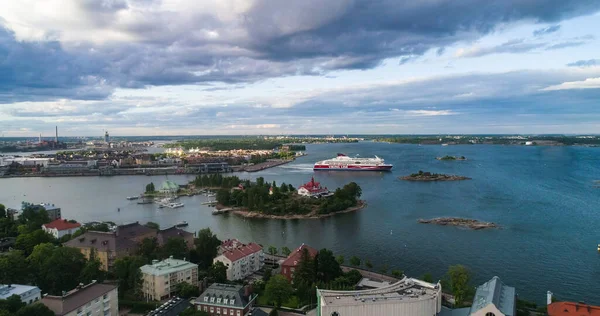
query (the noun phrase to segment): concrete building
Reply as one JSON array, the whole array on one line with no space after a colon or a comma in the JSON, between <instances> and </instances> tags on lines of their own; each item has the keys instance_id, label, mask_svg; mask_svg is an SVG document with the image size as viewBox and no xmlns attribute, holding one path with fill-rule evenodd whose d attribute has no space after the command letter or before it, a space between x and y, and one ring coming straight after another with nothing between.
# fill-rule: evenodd
<instances>
[{"instance_id":1,"label":"concrete building","mask_svg":"<svg viewBox=\"0 0 600 316\"><path fill-rule=\"evenodd\" d=\"M444 310L442 316L516 316L516 292L514 287L507 286L495 275L491 280L477 287L473 302L471 307L451 310Z\"/></svg>"},{"instance_id":2,"label":"concrete building","mask_svg":"<svg viewBox=\"0 0 600 316\"><path fill-rule=\"evenodd\" d=\"M182 238L190 248L193 247L193 234L175 227L163 230L156 230L134 222L135 223L117 226L114 232L99 232L89 231L76 238L62 244L68 247L78 248L88 259L93 248L97 257L102 264L102 269L106 271L113 266L116 259L135 254L139 244L146 238L156 238L159 245L162 246L167 242L169 238Z\"/></svg>"},{"instance_id":3,"label":"concrete building","mask_svg":"<svg viewBox=\"0 0 600 316\"><path fill-rule=\"evenodd\" d=\"M48 295L43 297L41 302L54 312L58 316L118 316L118 290L116 285L104 284L100 284L93 282L87 285L81 285L73 290L68 292L61 296L52 296Z\"/></svg>"},{"instance_id":4,"label":"concrete building","mask_svg":"<svg viewBox=\"0 0 600 316\"><path fill-rule=\"evenodd\" d=\"M182 260L174 259L171 257L163 261L153 260L152 264L143 266L140 268L142 275L143 283L142 292L145 298L152 300L161 300L172 296L176 289L176 285L183 282L189 283L194 286L198 286L198 265Z\"/></svg>"},{"instance_id":5,"label":"concrete building","mask_svg":"<svg viewBox=\"0 0 600 316\"><path fill-rule=\"evenodd\" d=\"M45 203L35 204L26 202L22 202L21 205L21 211L24 211L26 209L31 209L36 212L37 212L43 208L45 209L48 214L50 220L53 221L61 218L61 209L53 204L49 203Z\"/></svg>"},{"instance_id":6,"label":"concrete building","mask_svg":"<svg viewBox=\"0 0 600 316\"><path fill-rule=\"evenodd\" d=\"M231 281L243 279L261 269L264 265L264 255L262 247L254 243L244 244L235 239L228 240L225 240L219 248L220 255L217 256L212 263L221 262L227 267L227 279Z\"/></svg>"},{"instance_id":7,"label":"concrete building","mask_svg":"<svg viewBox=\"0 0 600 316\"><path fill-rule=\"evenodd\" d=\"M41 298L41 290L36 286L25 285L13 284L6 285L4 284L0 284L0 299L4 300L8 298L13 295L18 295L23 303L27 304L31 304L40 300Z\"/></svg>"},{"instance_id":8,"label":"concrete building","mask_svg":"<svg viewBox=\"0 0 600 316\"><path fill-rule=\"evenodd\" d=\"M194 303L197 309L208 313L212 316L248 316L257 297L257 296L250 293L248 287L243 287L240 285L233 285L214 283L199 296Z\"/></svg>"},{"instance_id":9,"label":"concrete building","mask_svg":"<svg viewBox=\"0 0 600 316\"><path fill-rule=\"evenodd\" d=\"M52 235L57 239L59 239L66 235L72 235L81 228L81 224L76 222L70 222L65 219L57 219L53 221L42 225L42 229L46 232Z\"/></svg>"},{"instance_id":10,"label":"concrete building","mask_svg":"<svg viewBox=\"0 0 600 316\"><path fill-rule=\"evenodd\" d=\"M437 315L441 312L442 294L441 284L433 284L419 280L405 277L401 280L388 286L372 289L353 291L332 291L317 289L317 316L352 316L375 315L398 316L410 315L411 316L433 316Z\"/></svg>"},{"instance_id":11,"label":"concrete building","mask_svg":"<svg viewBox=\"0 0 600 316\"><path fill-rule=\"evenodd\" d=\"M286 260L285 259L281 265L281 274L286 277L290 281L292 281L295 270L300 262L302 255L303 250L306 249L311 257L314 258L318 252L317 250L307 245L303 244L302 245L290 253Z\"/></svg>"}]
</instances>

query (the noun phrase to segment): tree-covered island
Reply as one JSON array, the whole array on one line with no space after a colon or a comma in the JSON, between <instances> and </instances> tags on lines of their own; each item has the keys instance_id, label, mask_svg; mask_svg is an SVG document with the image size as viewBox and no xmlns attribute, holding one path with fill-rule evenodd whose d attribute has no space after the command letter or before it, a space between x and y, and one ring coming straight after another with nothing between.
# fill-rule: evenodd
<instances>
[{"instance_id":1,"label":"tree-covered island","mask_svg":"<svg viewBox=\"0 0 600 316\"><path fill-rule=\"evenodd\" d=\"M219 188L216 195L216 199L219 208L230 208L235 214L247 217L282 218L316 218L329 216L337 213L354 211L362 208L366 204L360 198L362 191L359 185L354 182L349 183L342 187L330 192L324 187L320 193L310 197L298 194L297 189L290 184L283 183L278 185L274 182L268 182L262 177L257 178L255 182L247 180L242 180L235 176L207 175L199 176L192 182L196 188Z\"/></svg>"},{"instance_id":2,"label":"tree-covered island","mask_svg":"<svg viewBox=\"0 0 600 316\"><path fill-rule=\"evenodd\" d=\"M419 171L418 173L414 173L407 176L399 177L399 179L409 181L453 181L466 180L470 180L471 178L463 176L453 175L440 174L428 172Z\"/></svg>"}]
</instances>

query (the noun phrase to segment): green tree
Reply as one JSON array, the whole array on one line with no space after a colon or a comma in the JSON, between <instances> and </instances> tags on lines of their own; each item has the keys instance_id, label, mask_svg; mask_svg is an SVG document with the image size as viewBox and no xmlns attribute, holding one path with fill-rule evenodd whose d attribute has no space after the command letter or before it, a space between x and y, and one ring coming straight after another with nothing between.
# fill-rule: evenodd
<instances>
[{"instance_id":1,"label":"green tree","mask_svg":"<svg viewBox=\"0 0 600 316\"><path fill-rule=\"evenodd\" d=\"M149 221L149 222L146 223L145 226L152 229L158 230L160 229L160 225L157 223Z\"/></svg>"},{"instance_id":2,"label":"green tree","mask_svg":"<svg viewBox=\"0 0 600 316\"><path fill-rule=\"evenodd\" d=\"M278 274L272 277L266 285L265 290L265 295L268 301L274 303L275 306L279 307L291 297L293 290L290 284L287 279L283 276Z\"/></svg>"},{"instance_id":3,"label":"green tree","mask_svg":"<svg viewBox=\"0 0 600 316\"><path fill-rule=\"evenodd\" d=\"M20 309L26 305L26 304L21 301L21 297L19 295L13 294L6 299L0 300L0 310L5 310L9 312L10 314L14 314Z\"/></svg>"},{"instance_id":4,"label":"green tree","mask_svg":"<svg viewBox=\"0 0 600 316\"><path fill-rule=\"evenodd\" d=\"M269 246L268 249L268 253L271 255L276 255L278 252L277 248L274 246Z\"/></svg>"},{"instance_id":5,"label":"green tree","mask_svg":"<svg viewBox=\"0 0 600 316\"><path fill-rule=\"evenodd\" d=\"M171 256L177 259L183 259L189 257L189 252L186 244L184 238L174 237L176 238L171 237L167 241L160 249L160 252L163 258L167 258Z\"/></svg>"},{"instance_id":6,"label":"green tree","mask_svg":"<svg viewBox=\"0 0 600 316\"><path fill-rule=\"evenodd\" d=\"M333 280L342 275L342 272L339 264L334 256L332 251L327 249L321 249L316 257L317 263L317 276L318 280L327 283Z\"/></svg>"},{"instance_id":7,"label":"green tree","mask_svg":"<svg viewBox=\"0 0 600 316\"><path fill-rule=\"evenodd\" d=\"M0 204L0 218L5 218L6 216L6 209L4 205L2 204Z\"/></svg>"},{"instance_id":8,"label":"green tree","mask_svg":"<svg viewBox=\"0 0 600 316\"><path fill-rule=\"evenodd\" d=\"M337 261L339 265L343 265L345 261L345 259L343 255L339 255L336 257L336 261Z\"/></svg>"},{"instance_id":9,"label":"green tree","mask_svg":"<svg viewBox=\"0 0 600 316\"><path fill-rule=\"evenodd\" d=\"M389 266L386 264L385 264L380 268L380 272L383 274L387 274L389 270Z\"/></svg>"},{"instance_id":10,"label":"green tree","mask_svg":"<svg viewBox=\"0 0 600 316\"><path fill-rule=\"evenodd\" d=\"M14 250L0 256L0 284L22 284L27 283L29 274L29 267L24 256L22 251Z\"/></svg>"},{"instance_id":11,"label":"green tree","mask_svg":"<svg viewBox=\"0 0 600 316\"><path fill-rule=\"evenodd\" d=\"M422 276L422 280L426 282L433 283L434 281L433 277L430 273L426 273Z\"/></svg>"},{"instance_id":12,"label":"green tree","mask_svg":"<svg viewBox=\"0 0 600 316\"><path fill-rule=\"evenodd\" d=\"M354 256L350 258L350 261L349 261L352 266L357 267L361 265L361 261L359 257Z\"/></svg>"},{"instance_id":13,"label":"green tree","mask_svg":"<svg viewBox=\"0 0 600 316\"><path fill-rule=\"evenodd\" d=\"M222 262L218 261L217 261L209 268L208 273L208 278L212 280L217 283L225 283L227 280L227 268Z\"/></svg>"},{"instance_id":14,"label":"green tree","mask_svg":"<svg viewBox=\"0 0 600 316\"><path fill-rule=\"evenodd\" d=\"M125 257L116 260L114 264L114 271L115 275L119 281L119 294L122 298L127 293L140 297L142 282L142 277L140 269L145 263L144 258L136 256L131 257Z\"/></svg>"},{"instance_id":15,"label":"green tree","mask_svg":"<svg viewBox=\"0 0 600 316\"><path fill-rule=\"evenodd\" d=\"M36 246L31 254L27 259L32 269L35 281L34 283L39 286L42 291L54 295L58 295L65 291L71 290L77 286L79 282L78 275L79 277L87 262L83 254L77 248L61 247L56 247L50 244L41 244Z\"/></svg>"},{"instance_id":16,"label":"green tree","mask_svg":"<svg viewBox=\"0 0 600 316\"><path fill-rule=\"evenodd\" d=\"M34 247L39 244L52 242L55 240L53 236L45 232L41 229L37 229L29 233L21 234L16 238L15 248L24 251L25 255L29 255L33 250Z\"/></svg>"},{"instance_id":17,"label":"green tree","mask_svg":"<svg viewBox=\"0 0 600 316\"><path fill-rule=\"evenodd\" d=\"M151 183L147 184L146 187L146 191L144 192L148 193L152 193L155 192L155 186L152 181Z\"/></svg>"},{"instance_id":18,"label":"green tree","mask_svg":"<svg viewBox=\"0 0 600 316\"><path fill-rule=\"evenodd\" d=\"M395 269L391 271L392 275L393 276L397 278L401 278L403 275L404 274L402 270Z\"/></svg>"},{"instance_id":19,"label":"green tree","mask_svg":"<svg viewBox=\"0 0 600 316\"><path fill-rule=\"evenodd\" d=\"M371 269L373 268L373 265L370 260L366 259L368 260L365 260L365 264L366 268Z\"/></svg>"},{"instance_id":20,"label":"green tree","mask_svg":"<svg viewBox=\"0 0 600 316\"><path fill-rule=\"evenodd\" d=\"M53 316L56 314L55 313L42 303L35 303L26 306L20 309L15 315L16 316Z\"/></svg>"},{"instance_id":21,"label":"green tree","mask_svg":"<svg viewBox=\"0 0 600 316\"><path fill-rule=\"evenodd\" d=\"M281 253L285 256L287 257L288 256L291 254L291 250L287 247L285 246L281 248Z\"/></svg>"},{"instance_id":22,"label":"green tree","mask_svg":"<svg viewBox=\"0 0 600 316\"><path fill-rule=\"evenodd\" d=\"M311 258L310 254L306 248L303 248L299 262L296 270L293 275L294 284L298 285L302 284L306 285L310 285L315 282L316 275L315 266L315 261Z\"/></svg>"},{"instance_id":23,"label":"green tree","mask_svg":"<svg viewBox=\"0 0 600 316\"><path fill-rule=\"evenodd\" d=\"M158 242L156 238L154 237L150 237L152 238L144 238L140 244L137 250L137 254L145 259L148 263L152 261L153 260L158 258L159 250Z\"/></svg>"},{"instance_id":24,"label":"green tree","mask_svg":"<svg viewBox=\"0 0 600 316\"><path fill-rule=\"evenodd\" d=\"M105 277L105 272L101 270L102 265L100 261L98 260L95 248L91 248L89 258L80 274L79 279L81 283L88 284L95 280L100 283L104 281Z\"/></svg>"},{"instance_id":25,"label":"green tree","mask_svg":"<svg viewBox=\"0 0 600 316\"><path fill-rule=\"evenodd\" d=\"M465 266L461 265L454 265L449 267L447 274L451 291L455 298L457 306L462 306L466 297L469 293L470 285L469 285L471 277L470 272Z\"/></svg>"},{"instance_id":26,"label":"green tree","mask_svg":"<svg viewBox=\"0 0 600 316\"><path fill-rule=\"evenodd\" d=\"M272 309L269 313L268 316L279 316L279 312L278 312L277 308Z\"/></svg>"},{"instance_id":27,"label":"green tree","mask_svg":"<svg viewBox=\"0 0 600 316\"><path fill-rule=\"evenodd\" d=\"M176 288L177 296L187 299L188 299L192 297L197 297L201 294L198 287L186 282L181 282L176 285Z\"/></svg>"},{"instance_id":28,"label":"green tree","mask_svg":"<svg viewBox=\"0 0 600 316\"><path fill-rule=\"evenodd\" d=\"M272 276L272 269L270 268L266 268L262 279L265 283L269 281L269 280Z\"/></svg>"},{"instance_id":29,"label":"green tree","mask_svg":"<svg viewBox=\"0 0 600 316\"><path fill-rule=\"evenodd\" d=\"M38 205L23 204L23 210L19 216L19 222L26 226L24 233L28 233L40 229L43 224L51 222L50 221L47 211L42 207Z\"/></svg>"},{"instance_id":30,"label":"green tree","mask_svg":"<svg viewBox=\"0 0 600 316\"><path fill-rule=\"evenodd\" d=\"M221 242L212 232L210 228L206 228L199 231L197 240L195 240L197 261L196 262L199 266L200 269L208 269L212 264L213 260L217 254L217 248L220 246Z\"/></svg>"}]
</instances>

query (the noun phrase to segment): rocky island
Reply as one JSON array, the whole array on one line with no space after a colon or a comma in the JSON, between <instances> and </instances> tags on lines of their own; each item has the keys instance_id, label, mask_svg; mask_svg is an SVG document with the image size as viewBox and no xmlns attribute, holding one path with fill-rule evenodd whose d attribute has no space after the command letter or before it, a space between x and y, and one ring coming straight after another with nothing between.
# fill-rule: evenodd
<instances>
[{"instance_id":1,"label":"rocky island","mask_svg":"<svg viewBox=\"0 0 600 316\"><path fill-rule=\"evenodd\" d=\"M452 156L446 155L447 156L440 157L436 157L437 160L451 161L456 160L466 160L466 157L464 156L459 156L461 157L456 156Z\"/></svg>"},{"instance_id":2,"label":"rocky island","mask_svg":"<svg viewBox=\"0 0 600 316\"><path fill-rule=\"evenodd\" d=\"M448 217L450 218L443 218L423 219L419 219L417 223L429 224L433 224L445 226L456 226L468 228L474 230L478 230L492 228L498 228L497 224L490 222L482 222L477 220L460 218Z\"/></svg>"},{"instance_id":3,"label":"rocky island","mask_svg":"<svg viewBox=\"0 0 600 316\"><path fill-rule=\"evenodd\" d=\"M419 172L407 176L399 177L399 179L409 181L453 181L466 180L470 180L471 178L463 176L439 174L428 172L419 171Z\"/></svg>"}]
</instances>

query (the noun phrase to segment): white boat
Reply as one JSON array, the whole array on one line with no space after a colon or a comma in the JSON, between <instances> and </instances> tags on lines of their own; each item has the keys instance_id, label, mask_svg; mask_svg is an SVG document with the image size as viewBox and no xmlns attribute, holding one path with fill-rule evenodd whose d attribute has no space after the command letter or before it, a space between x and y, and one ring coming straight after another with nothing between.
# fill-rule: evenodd
<instances>
[{"instance_id":1,"label":"white boat","mask_svg":"<svg viewBox=\"0 0 600 316\"><path fill-rule=\"evenodd\" d=\"M129 200L135 200L139 199L139 196L130 196L125 199Z\"/></svg>"},{"instance_id":2,"label":"white boat","mask_svg":"<svg viewBox=\"0 0 600 316\"><path fill-rule=\"evenodd\" d=\"M170 203L166 205L168 207L172 209L183 207L184 207L184 204L182 203Z\"/></svg>"},{"instance_id":3,"label":"white boat","mask_svg":"<svg viewBox=\"0 0 600 316\"><path fill-rule=\"evenodd\" d=\"M393 166L385 163L384 159L375 156L374 158L367 158L349 157L343 154L339 154L334 158L316 162L312 170L321 170L344 171L390 171Z\"/></svg>"}]
</instances>

